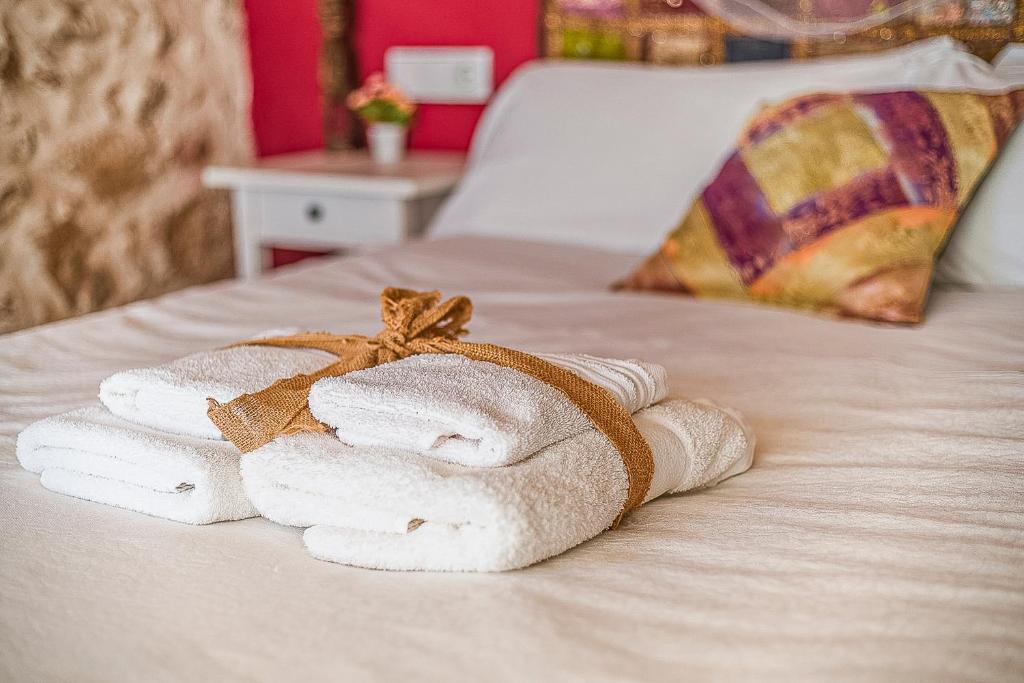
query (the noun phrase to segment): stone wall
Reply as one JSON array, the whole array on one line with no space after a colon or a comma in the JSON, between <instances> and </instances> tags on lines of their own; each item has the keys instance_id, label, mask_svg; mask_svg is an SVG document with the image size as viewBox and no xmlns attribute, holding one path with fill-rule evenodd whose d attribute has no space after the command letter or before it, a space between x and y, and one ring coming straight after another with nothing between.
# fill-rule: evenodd
<instances>
[{"instance_id":1,"label":"stone wall","mask_svg":"<svg viewBox=\"0 0 1024 683\"><path fill-rule=\"evenodd\" d=\"M0 333L119 304L232 275L229 198L224 193L202 190L199 177L205 164L246 162L253 154L249 117L250 85L241 0L22 0L0 3Z\"/></svg>"}]
</instances>

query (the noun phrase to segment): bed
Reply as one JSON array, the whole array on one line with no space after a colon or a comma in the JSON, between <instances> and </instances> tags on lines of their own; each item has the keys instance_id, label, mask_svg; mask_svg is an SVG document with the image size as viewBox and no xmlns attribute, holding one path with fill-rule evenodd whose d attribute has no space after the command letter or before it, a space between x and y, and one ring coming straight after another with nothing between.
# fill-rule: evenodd
<instances>
[{"instance_id":1,"label":"bed","mask_svg":"<svg viewBox=\"0 0 1024 683\"><path fill-rule=\"evenodd\" d=\"M917 329L882 327L736 303L608 292L603 272L626 270L635 259L598 250L486 238L453 238L297 268L253 283L210 286L8 336L0 346L3 549L0 555L0 658L4 679L128 679L159 670L176 679L324 677L558 679L609 680L633 677L797 677L1010 679L1024 667L1024 479L1024 378L1024 292L940 290L934 293L928 321ZM668 366L674 394L713 397L744 412L760 437L754 469L712 491L657 500L633 514L620 528L535 567L505 575L447 575L374 572L318 562L303 552L299 531L257 519L195 528L52 494L14 461L14 436L31 421L91 401L98 381L123 366L153 364L299 320L311 327L372 332L379 326L376 293L395 282L471 296L477 308L471 336L529 350L570 350L649 357Z\"/></svg>"},{"instance_id":2,"label":"bed","mask_svg":"<svg viewBox=\"0 0 1024 683\"><path fill-rule=\"evenodd\" d=\"M935 287L924 323L914 328L845 321L752 304L609 290L609 282L634 267L641 255L600 247L489 235L443 236L437 239L300 265L250 283L225 282L5 336L0 347L0 680L364 679L603 680L645 679L774 680L1012 680L1024 670L1024 289ZM501 574L382 573L316 561L302 550L301 531L257 519L193 527L52 494L14 460L15 435L31 421L93 401L99 381L120 368L155 364L284 325L373 334L379 327L377 295L388 284L471 296L475 306L470 337L531 351L573 351L648 358L668 367L673 395L712 398L743 412L759 437L751 471L708 491L661 498L636 511L618 528L532 568Z\"/></svg>"}]
</instances>

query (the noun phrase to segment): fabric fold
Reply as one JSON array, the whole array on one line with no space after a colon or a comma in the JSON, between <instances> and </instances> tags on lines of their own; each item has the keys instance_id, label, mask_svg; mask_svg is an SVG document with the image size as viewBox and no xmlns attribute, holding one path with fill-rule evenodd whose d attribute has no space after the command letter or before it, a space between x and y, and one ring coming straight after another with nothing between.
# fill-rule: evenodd
<instances>
[{"instance_id":1,"label":"fabric fold","mask_svg":"<svg viewBox=\"0 0 1024 683\"><path fill-rule=\"evenodd\" d=\"M354 446L399 448L465 466L505 466L519 461L549 445L592 428L590 420L555 387L516 370L451 354L418 355L337 377L323 378L314 384L309 395L310 410L317 419L336 429L339 440ZM583 354L533 354L606 389L619 404L631 413L660 401L666 394L667 378L663 366L636 360L607 359Z\"/></svg>"},{"instance_id":2,"label":"fabric fold","mask_svg":"<svg viewBox=\"0 0 1024 683\"><path fill-rule=\"evenodd\" d=\"M35 422L19 434L16 451L19 462L25 469L39 474L42 485L51 491L184 523L199 524L241 519L259 515L244 492L239 472L240 453L228 442L169 434L127 422L100 406L91 406Z\"/></svg>"},{"instance_id":3,"label":"fabric fold","mask_svg":"<svg viewBox=\"0 0 1024 683\"><path fill-rule=\"evenodd\" d=\"M233 346L195 353L159 366L124 370L109 377L100 384L99 399L112 413L130 422L170 433L207 439L223 439L221 432L207 416L209 397L225 403L240 395L264 389L280 379L317 370L336 359L330 354L318 350L255 346ZM255 338L295 332L288 330L269 330Z\"/></svg>"},{"instance_id":4,"label":"fabric fold","mask_svg":"<svg viewBox=\"0 0 1024 683\"><path fill-rule=\"evenodd\" d=\"M616 518L628 489L627 473L615 449L598 431L591 429L542 449L528 458L506 467L466 467L394 448L354 447L322 434L301 434L282 438L247 455L242 462L243 483L254 505L267 518L283 524L308 527L303 538L310 553L320 559L363 567L398 570L499 571L523 567L568 550L608 528ZM750 467L755 439L740 417L711 403L670 400L638 412L633 418L655 454L655 474L646 498L711 486Z\"/></svg>"}]
</instances>

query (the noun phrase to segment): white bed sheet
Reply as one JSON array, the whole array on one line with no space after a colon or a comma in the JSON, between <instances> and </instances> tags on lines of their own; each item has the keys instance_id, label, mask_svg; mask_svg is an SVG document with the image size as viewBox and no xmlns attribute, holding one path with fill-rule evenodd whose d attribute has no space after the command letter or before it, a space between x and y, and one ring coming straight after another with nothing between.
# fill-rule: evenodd
<instances>
[{"instance_id":1,"label":"white bed sheet","mask_svg":"<svg viewBox=\"0 0 1024 683\"><path fill-rule=\"evenodd\" d=\"M227 282L0 338L0 680L293 680L312 677L340 680L523 680L725 679L1020 680L1024 660L1024 292L936 291L920 328L884 327L728 302L608 292L604 286L632 266L630 257L574 248L464 237L298 267L245 286ZM469 294L476 305L471 337L526 349L645 357L668 366L675 394L708 397L743 410L760 436L754 469L710 491L661 499L634 513L620 528L533 568L501 575L406 574L360 570L313 560L302 548L299 530L256 520L191 527L53 494L14 461L15 434L30 421L89 402L102 378L120 368L152 364L284 325L372 333L378 329L377 294L385 284L442 289L446 295Z\"/></svg>"}]
</instances>

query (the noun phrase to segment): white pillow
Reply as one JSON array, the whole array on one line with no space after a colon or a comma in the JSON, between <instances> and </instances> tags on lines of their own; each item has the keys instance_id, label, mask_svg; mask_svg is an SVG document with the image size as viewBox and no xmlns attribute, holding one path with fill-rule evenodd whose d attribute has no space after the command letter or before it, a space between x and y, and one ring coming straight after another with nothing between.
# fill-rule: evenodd
<instances>
[{"instance_id":1,"label":"white pillow","mask_svg":"<svg viewBox=\"0 0 1024 683\"><path fill-rule=\"evenodd\" d=\"M1024 183L1024 131L1018 129L1010 139L958 222L945 251L937 263L936 280L973 287L1024 287L1024 197L1020 196ZM1014 44L1004 48L995 61L989 77L998 79L997 88L1024 87L1024 44Z\"/></svg>"},{"instance_id":2,"label":"white pillow","mask_svg":"<svg viewBox=\"0 0 1024 683\"><path fill-rule=\"evenodd\" d=\"M937 263L936 281L976 287L1024 287L1024 197L1021 192L1024 182L1024 134L1019 129L1009 141L987 176L983 181L955 227L945 251Z\"/></svg>"},{"instance_id":3,"label":"white pillow","mask_svg":"<svg viewBox=\"0 0 1024 683\"><path fill-rule=\"evenodd\" d=\"M1003 48L993 61L992 65L997 72L1004 75L1021 74L1024 70L1024 43L1010 43Z\"/></svg>"},{"instance_id":4,"label":"white pillow","mask_svg":"<svg viewBox=\"0 0 1024 683\"><path fill-rule=\"evenodd\" d=\"M479 234L584 244L637 253L650 252L678 222L693 198L712 175L759 104L808 91L909 87L998 87L990 65L971 56L950 38L938 38L883 53L803 62L751 63L713 67L662 67L563 62L534 62L520 69L500 90L475 133L466 176L432 224L431 235Z\"/></svg>"}]
</instances>

